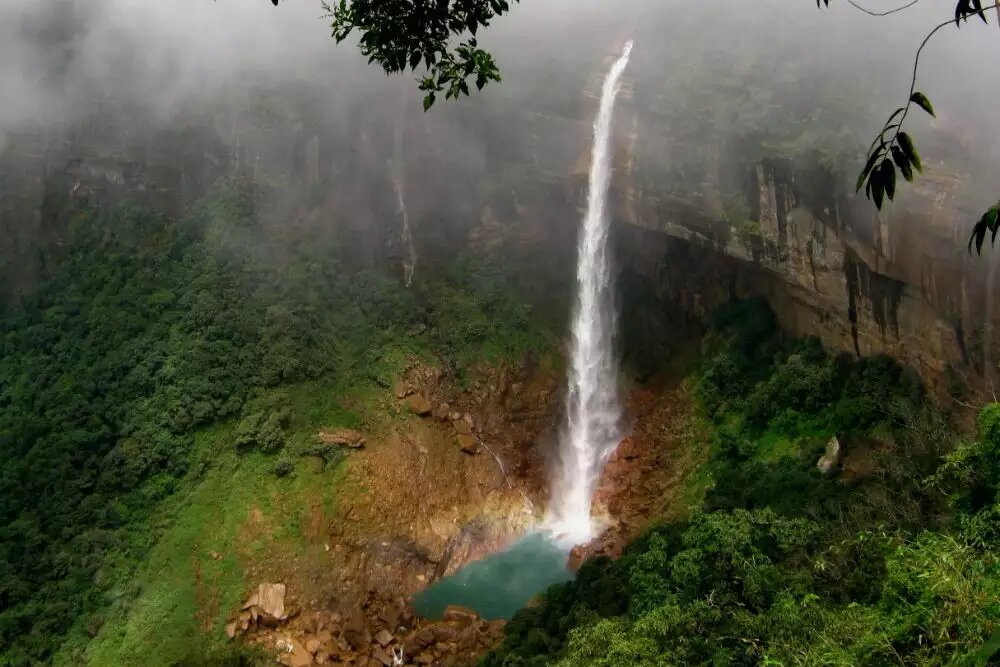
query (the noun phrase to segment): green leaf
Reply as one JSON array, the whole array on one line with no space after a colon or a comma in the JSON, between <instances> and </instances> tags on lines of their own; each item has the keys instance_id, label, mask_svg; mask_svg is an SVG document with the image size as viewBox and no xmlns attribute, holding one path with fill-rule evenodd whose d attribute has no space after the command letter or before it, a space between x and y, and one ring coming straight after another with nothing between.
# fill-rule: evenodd
<instances>
[{"instance_id":1,"label":"green leaf","mask_svg":"<svg viewBox=\"0 0 1000 667\"><path fill-rule=\"evenodd\" d=\"M922 92L918 91L913 93L910 99L912 103L916 104L933 117L937 117L930 101Z\"/></svg>"},{"instance_id":2,"label":"green leaf","mask_svg":"<svg viewBox=\"0 0 1000 667\"><path fill-rule=\"evenodd\" d=\"M900 147L906 156L908 160L918 172L922 171L922 166L920 158L910 137L906 132L900 132L897 138Z\"/></svg>"},{"instance_id":3,"label":"green leaf","mask_svg":"<svg viewBox=\"0 0 1000 667\"><path fill-rule=\"evenodd\" d=\"M423 102L423 108L424 112L427 112L435 102L435 96L434 92L430 92L424 97Z\"/></svg>"},{"instance_id":4,"label":"green leaf","mask_svg":"<svg viewBox=\"0 0 1000 667\"><path fill-rule=\"evenodd\" d=\"M913 179L913 173L912 168L906 156L899 147L894 145L891 150L893 159L906 181L910 183Z\"/></svg>"},{"instance_id":5,"label":"green leaf","mask_svg":"<svg viewBox=\"0 0 1000 667\"><path fill-rule=\"evenodd\" d=\"M998 225L998 215L1000 215L1000 208L995 206L988 210L984 217L985 217L986 226L992 231L991 240L991 244L995 244L996 238L1000 229L1000 225Z\"/></svg>"},{"instance_id":6,"label":"green leaf","mask_svg":"<svg viewBox=\"0 0 1000 667\"><path fill-rule=\"evenodd\" d=\"M882 179L883 178L881 169L873 171L870 178L870 182L872 187L872 198L878 210L881 210L883 204L885 191L885 185Z\"/></svg>"},{"instance_id":7,"label":"green leaf","mask_svg":"<svg viewBox=\"0 0 1000 667\"><path fill-rule=\"evenodd\" d=\"M980 221L974 228L973 234L970 239L969 248L970 254L974 241L977 254L981 254L981 250L987 229Z\"/></svg>"},{"instance_id":8,"label":"green leaf","mask_svg":"<svg viewBox=\"0 0 1000 667\"><path fill-rule=\"evenodd\" d=\"M880 180L883 181L885 194L890 201L894 199L896 182L896 176L895 169L891 160L885 159L881 164L879 169L881 173Z\"/></svg>"},{"instance_id":9,"label":"green leaf","mask_svg":"<svg viewBox=\"0 0 1000 667\"><path fill-rule=\"evenodd\" d=\"M856 192L859 191L877 162L880 155L878 151L871 153L864 168L857 179Z\"/></svg>"}]
</instances>

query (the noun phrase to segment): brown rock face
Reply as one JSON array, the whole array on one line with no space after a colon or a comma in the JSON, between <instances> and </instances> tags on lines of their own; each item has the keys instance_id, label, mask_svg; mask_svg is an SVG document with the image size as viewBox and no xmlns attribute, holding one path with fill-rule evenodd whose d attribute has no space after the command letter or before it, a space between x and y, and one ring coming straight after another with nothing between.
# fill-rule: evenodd
<instances>
[{"instance_id":1,"label":"brown rock face","mask_svg":"<svg viewBox=\"0 0 1000 667\"><path fill-rule=\"evenodd\" d=\"M433 407L428 399L418 394L407 396L406 401L406 408L412 413L419 416L427 416L432 413Z\"/></svg>"},{"instance_id":2,"label":"brown rock face","mask_svg":"<svg viewBox=\"0 0 1000 667\"><path fill-rule=\"evenodd\" d=\"M783 328L797 336L817 336L828 350L866 356L886 353L913 367L932 389L945 390L954 372L979 388L984 376L996 375L1000 358L1000 312L993 306L997 263L978 262L964 248L970 217L962 212L963 176L927 171L917 184L907 185L906 200L879 215L866 200L850 196L836 178L815 165L771 159L748 165L727 164L720 148L718 162L710 167L717 175L689 196L671 196L637 185L643 166L657 159L653 127L639 128L642 137L617 173L621 255L628 258L626 270L633 282L639 277L668 302L660 305L659 312L699 318L733 296L761 296L769 302ZM623 321L649 323L658 307L648 304L640 311L623 314ZM738 214L732 213L732 201L739 201ZM725 182L744 184L742 188L720 185Z\"/></svg>"},{"instance_id":3,"label":"brown rock face","mask_svg":"<svg viewBox=\"0 0 1000 667\"><path fill-rule=\"evenodd\" d=\"M457 437L458 445L462 452L472 455L478 453L479 449L478 441L474 435L460 434Z\"/></svg>"}]
</instances>

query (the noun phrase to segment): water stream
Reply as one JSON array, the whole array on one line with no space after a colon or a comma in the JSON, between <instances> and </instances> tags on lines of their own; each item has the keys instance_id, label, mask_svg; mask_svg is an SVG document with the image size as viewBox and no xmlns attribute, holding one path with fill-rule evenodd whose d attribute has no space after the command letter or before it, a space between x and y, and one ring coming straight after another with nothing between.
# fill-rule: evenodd
<instances>
[{"instance_id":1,"label":"water stream","mask_svg":"<svg viewBox=\"0 0 1000 667\"><path fill-rule=\"evenodd\" d=\"M487 619L509 618L545 588L573 577L567 566L569 547L589 540L595 532L590 514L591 498L605 462L619 441L621 416L614 345L615 317L607 246L608 230L606 206L611 174L611 137L614 106L633 43L628 42L604 81L598 114L595 122L587 211L582 223L578 251L578 296L572 324L573 339L566 410L567 420L560 438L560 463L554 483L552 502L543 530L529 534L505 550L466 565L456 573L442 579L413 597L414 610L426 618L439 619L448 605L459 605L471 608ZM503 462L494 454L501 471L507 476Z\"/></svg>"},{"instance_id":2,"label":"water stream","mask_svg":"<svg viewBox=\"0 0 1000 667\"><path fill-rule=\"evenodd\" d=\"M402 265L404 274L404 280L406 287L410 287L413 279L417 261L416 251L411 229L408 210L406 205L404 187L404 163L402 149L402 127L397 124L394 137L394 157L391 171L394 190L397 198L398 212L401 217L401 226L400 237L403 253Z\"/></svg>"},{"instance_id":3,"label":"water stream","mask_svg":"<svg viewBox=\"0 0 1000 667\"><path fill-rule=\"evenodd\" d=\"M614 107L620 88L622 75L628 63L632 45L630 40L604 80L598 113L594 125L594 140L590 167L587 209L582 221L578 246L577 284L578 292L572 321L572 342L566 404L566 423L560 435L559 456L550 507L549 528L566 542L575 544L588 541L596 530L591 515L592 496L606 460L621 439L621 408L617 382L618 371L614 347L616 322L608 248L609 224L606 205L610 184L612 154L611 141Z\"/></svg>"}]
</instances>

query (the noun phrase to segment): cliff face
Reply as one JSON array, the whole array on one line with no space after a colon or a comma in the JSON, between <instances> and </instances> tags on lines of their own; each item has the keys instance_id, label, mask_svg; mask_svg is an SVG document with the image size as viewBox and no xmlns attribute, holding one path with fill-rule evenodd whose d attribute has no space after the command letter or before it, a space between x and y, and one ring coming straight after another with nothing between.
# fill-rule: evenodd
<instances>
[{"instance_id":1,"label":"cliff face","mask_svg":"<svg viewBox=\"0 0 1000 667\"><path fill-rule=\"evenodd\" d=\"M603 72L595 71L586 82L584 99L532 110L521 93L422 114L407 80L395 80L369 88L334 108L309 90L231 91L225 102L189 112L181 122L141 122L109 107L95 108L85 123L14 136L0 157L0 289L8 299L26 291L58 256L74 210L90 204L133 199L173 214L183 211L221 177L245 176L256 183L276 225L317 224L327 226L354 263L395 268L402 258L399 191L414 231L418 257L417 279L434 273L436 264L468 251L495 255L511 268L517 282L556 318L563 317L571 294L576 227L586 188L592 109ZM619 112L613 212L622 282L626 347L647 348L693 322L730 295L765 295L790 333L818 336L829 349L864 355L887 353L913 366L928 383L943 391L956 376L984 388L997 359L992 301L995 272L989 258L969 256L964 247L972 212L962 209L964 178L937 161L881 216L815 160L758 155L727 135L683 134L662 116L655 100L637 97L627 86Z\"/></svg>"},{"instance_id":2,"label":"cliff face","mask_svg":"<svg viewBox=\"0 0 1000 667\"><path fill-rule=\"evenodd\" d=\"M682 281L661 289L691 292L685 302L702 312L730 294L766 296L786 329L795 334L818 336L827 348L861 355L888 354L912 366L932 386L943 391L954 378L964 378L978 389L993 369L995 315L991 306L995 279L992 260L969 255L965 248L972 213L961 209L962 179L945 175L943 165L932 166L917 184L908 185L901 199L880 215L867 200L847 195L837 179L819 167L783 159L763 159L753 162L718 161L702 189L677 195L672 187L643 181L642 164L657 128L637 130L647 139L625 143L631 147L619 170L617 221L628 230L625 253L641 260L642 272L655 282L663 280L662 266L681 256L695 269L684 278L668 272L668 281ZM691 247L678 256L678 241Z\"/></svg>"}]
</instances>

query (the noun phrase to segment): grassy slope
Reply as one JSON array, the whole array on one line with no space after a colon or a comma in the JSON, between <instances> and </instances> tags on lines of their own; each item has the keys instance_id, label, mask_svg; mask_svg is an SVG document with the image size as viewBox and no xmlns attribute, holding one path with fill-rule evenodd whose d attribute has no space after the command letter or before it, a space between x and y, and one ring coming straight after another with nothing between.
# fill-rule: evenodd
<instances>
[{"instance_id":1,"label":"grassy slope","mask_svg":"<svg viewBox=\"0 0 1000 667\"><path fill-rule=\"evenodd\" d=\"M305 536L309 511L319 502L327 515L337 500L341 470L334 462L320 470L301 459L293 474L279 479L274 473L275 457L258 453L238 454L230 444L236 424L229 422L201 430L197 435L195 457L211 457L207 470L199 478L187 480L184 489L162 505L150 522L151 529L163 531L135 578L119 591L116 609L86 651L87 665L168 665L216 654L225 646L224 624L249 587L258 582L246 573L247 567L262 558L275 559L294 553L301 559L323 549ZM290 447L310 442L320 426L357 426L358 416L343 407L344 390L326 383L307 383L290 391L293 409ZM366 393L355 391L351 399L356 402Z\"/></svg>"}]
</instances>

